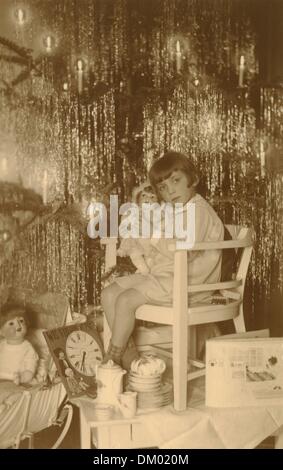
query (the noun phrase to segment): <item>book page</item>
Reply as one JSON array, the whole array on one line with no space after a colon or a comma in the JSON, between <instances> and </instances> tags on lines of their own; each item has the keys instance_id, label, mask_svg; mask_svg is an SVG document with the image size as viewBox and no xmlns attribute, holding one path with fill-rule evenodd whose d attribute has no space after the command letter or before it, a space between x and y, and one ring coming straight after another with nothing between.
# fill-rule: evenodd
<instances>
[{"instance_id":1,"label":"book page","mask_svg":"<svg viewBox=\"0 0 283 470\"><path fill-rule=\"evenodd\" d=\"M283 404L283 339L275 338L270 338L262 339L239 339L211 340L207 342L206 373L206 406L230 407L235 406L261 406Z\"/></svg>"}]
</instances>

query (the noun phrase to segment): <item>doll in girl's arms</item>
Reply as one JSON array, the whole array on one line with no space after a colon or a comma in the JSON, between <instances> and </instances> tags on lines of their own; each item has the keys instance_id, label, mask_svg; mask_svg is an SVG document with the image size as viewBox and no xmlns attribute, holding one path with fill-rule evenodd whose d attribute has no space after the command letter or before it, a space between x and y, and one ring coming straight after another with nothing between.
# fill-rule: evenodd
<instances>
[{"instance_id":1,"label":"doll in girl's arms","mask_svg":"<svg viewBox=\"0 0 283 470\"><path fill-rule=\"evenodd\" d=\"M4 339L0 339L0 379L11 380L16 384L27 383L31 382L36 372L38 361L38 356L31 343L25 339L27 332L27 322L25 309L14 304L5 304L0 311L0 335L4 337Z\"/></svg>"},{"instance_id":2,"label":"doll in girl's arms","mask_svg":"<svg viewBox=\"0 0 283 470\"><path fill-rule=\"evenodd\" d=\"M117 253L120 256L130 256L131 261L137 269L136 273L147 274L150 272L151 264L151 253L153 249L150 238L123 238ZM148 181L133 189L132 201L141 208L144 203L149 204L154 204L158 202L157 197L152 187ZM133 221L133 224L138 222L138 230L140 230L142 226L142 211L139 212L139 220ZM120 225L120 233L124 234L121 228L122 224Z\"/></svg>"}]
</instances>

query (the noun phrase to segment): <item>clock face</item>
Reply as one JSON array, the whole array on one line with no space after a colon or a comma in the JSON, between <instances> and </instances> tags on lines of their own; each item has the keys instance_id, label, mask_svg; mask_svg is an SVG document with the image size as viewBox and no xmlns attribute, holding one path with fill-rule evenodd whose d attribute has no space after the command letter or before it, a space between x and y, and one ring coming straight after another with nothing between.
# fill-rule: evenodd
<instances>
[{"instance_id":1,"label":"clock face","mask_svg":"<svg viewBox=\"0 0 283 470\"><path fill-rule=\"evenodd\" d=\"M66 342L66 353L71 364L80 374L87 376L95 376L95 371L96 365L101 363L102 359L102 352L100 347L96 340L88 333L84 331L80 330L73 330L68 336Z\"/></svg>"}]
</instances>

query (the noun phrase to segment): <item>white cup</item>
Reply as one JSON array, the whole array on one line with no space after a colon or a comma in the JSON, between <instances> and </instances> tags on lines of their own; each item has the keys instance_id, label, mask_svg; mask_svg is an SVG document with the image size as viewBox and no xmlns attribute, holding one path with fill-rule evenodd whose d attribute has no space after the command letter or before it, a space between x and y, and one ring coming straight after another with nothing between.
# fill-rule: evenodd
<instances>
[{"instance_id":1,"label":"white cup","mask_svg":"<svg viewBox=\"0 0 283 470\"><path fill-rule=\"evenodd\" d=\"M128 391L118 395L118 400L119 408L124 418L132 418L136 415L137 407L137 392L129 391Z\"/></svg>"}]
</instances>

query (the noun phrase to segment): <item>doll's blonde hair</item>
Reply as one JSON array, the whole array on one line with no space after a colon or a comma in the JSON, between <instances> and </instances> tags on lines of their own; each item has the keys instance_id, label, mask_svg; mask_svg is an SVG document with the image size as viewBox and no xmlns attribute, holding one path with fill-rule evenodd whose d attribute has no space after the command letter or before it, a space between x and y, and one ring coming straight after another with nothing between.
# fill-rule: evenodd
<instances>
[{"instance_id":1,"label":"doll's blonde hair","mask_svg":"<svg viewBox=\"0 0 283 470\"><path fill-rule=\"evenodd\" d=\"M153 187L149 181L150 180L147 180L140 185L134 188L132 194L132 201L137 204L139 203L139 198L141 194L143 191L150 192L155 194L154 188Z\"/></svg>"}]
</instances>

